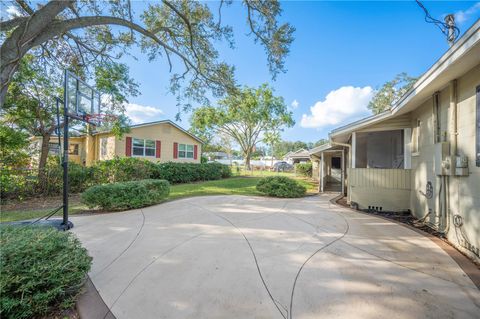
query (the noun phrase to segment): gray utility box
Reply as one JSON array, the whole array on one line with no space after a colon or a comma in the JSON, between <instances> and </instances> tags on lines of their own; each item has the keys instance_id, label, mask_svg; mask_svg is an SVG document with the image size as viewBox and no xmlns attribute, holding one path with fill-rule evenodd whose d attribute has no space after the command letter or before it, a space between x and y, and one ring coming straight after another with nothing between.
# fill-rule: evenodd
<instances>
[{"instance_id":1,"label":"gray utility box","mask_svg":"<svg viewBox=\"0 0 480 319\"><path fill-rule=\"evenodd\" d=\"M468 157L464 156L450 156L450 142L442 142L435 144L435 174L439 176L469 176L468 165Z\"/></svg>"},{"instance_id":2,"label":"gray utility box","mask_svg":"<svg viewBox=\"0 0 480 319\"><path fill-rule=\"evenodd\" d=\"M455 165L455 175L458 176L467 176L469 175L468 164L468 157L466 156L456 156Z\"/></svg>"}]
</instances>

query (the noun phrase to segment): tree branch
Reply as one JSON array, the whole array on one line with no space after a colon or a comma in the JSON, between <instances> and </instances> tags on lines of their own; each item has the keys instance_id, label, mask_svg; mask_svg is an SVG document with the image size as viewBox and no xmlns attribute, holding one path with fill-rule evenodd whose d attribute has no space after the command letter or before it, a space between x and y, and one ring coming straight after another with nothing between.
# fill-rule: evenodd
<instances>
[{"instance_id":1,"label":"tree branch","mask_svg":"<svg viewBox=\"0 0 480 319\"><path fill-rule=\"evenodd\" d=\"M18 26L27 20L28 20L28 17L15 17L15 18L5 21L1 21L0 24L0 30L4 31L8 31Z\"/></svg>"}]
</instances>

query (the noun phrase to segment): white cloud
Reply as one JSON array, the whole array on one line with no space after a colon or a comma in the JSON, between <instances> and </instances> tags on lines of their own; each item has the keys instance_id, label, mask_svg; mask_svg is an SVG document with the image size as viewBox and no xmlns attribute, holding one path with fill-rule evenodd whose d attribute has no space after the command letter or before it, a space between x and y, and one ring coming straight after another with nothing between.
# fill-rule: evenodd
<instances>
[{"instance_id":1,"label":"white cloud","mask_svg":"<svg viewBox=\"0 0 480 319\"><path fill-rule=\"evenodd\" d=\"M473 16L474 16L478 13L480 17L480 2L476 2L475 4L466 10L461 10L457 12L454 14L455 20L458 23L462 23L468 20Z\"/></svg>"},{"instance_id":2,"label":"white cloud","mask_svg":"<svg viewBox=\"0 0 480 319\"><path fill-rule=\"evenodd\" d=\"M159 120L164 113L163 111L155 107L150 106L146 106L132 103L125 104L126 115L132 120L133 124L137 124Z\"/></svg>"},{"instance_id":3,"label":"white cloud","mask_svg":"<svg viewBox=\"0 0 480 319\"><path fill-rule=\"evenodd\" d=\"M22 16L21 12L19 11L17 7L13 6L9 6L6 10L6 12L8 16L9 19L19 16Z\"/></svg>"},{"instance_id":4,"label":"white cloud","mask_svg":"<svg viewBox=\"0 0 480 319\"><path fill-rule=\"evenodd\" d=\"M344 86L327 94L325 100L316 102L314 106L310 107L311 115L303 114L301 121L301 126L307 128L320 128L325 126L334 125L344 122L357 119L360 117L368 115L367 105L374 95L374 91L372 87L368 86L362 88L350 86Z\"/></svg>"},{"instance_id":5,"label":"white cloud","mask_svg":"<svg viewBox=\"0 0 480 319\"><path fill-rule=\"evenodd\" d=\"M295 99L294 99L291 104L291 108L293 109L297 109L299 105L299 102Z\"/></svg>"}]
</instances>

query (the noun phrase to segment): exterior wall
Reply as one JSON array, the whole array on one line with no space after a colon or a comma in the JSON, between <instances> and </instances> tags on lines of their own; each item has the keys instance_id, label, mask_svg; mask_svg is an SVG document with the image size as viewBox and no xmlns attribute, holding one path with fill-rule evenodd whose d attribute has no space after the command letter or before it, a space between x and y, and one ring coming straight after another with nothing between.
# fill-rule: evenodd
<instances>
[{"instance_id":1,"label":"exterior wall","mask_svg":"<svg viewBox=\"0 0 480 319\"><path fill-rule=\"evenodd\" d=\"M122 139L116 139L115 144L115 155L121 157L126 157L126 137L155 140L161 140L161 158L149 157L138 157L140 158L149 160L155 162L170 162L168 161L183 162L200 163L201 159L201 143L189 135L168 123L158 123L160 124L132 128L130 133L124 135ZM174 143L197 145L198 150L197 159L192 159L174 158L173 153Z\"/></svg>"},{"instance_id":2,"label":"exterior wall","mask_svg":"<svg viewBox=\"0 0 480 319\"><path fill-rule=\"evenodd\" d=\"M69 154L69 161L82 165L85 158L85 137L70 137L69 142L70 146L77 144L79 145L78 155ZM31 161L33 166L38 165L40 154L42 141L42 137L34 137L31 142L30 152L31 154ZM51 137L49 143L58 143L58 137ZM63 139L61 139L61 140L63 144ZM63 147L61 151L63 152ZM52 155L54 154L49 154Z\"/></svg>"},{"instance_id":3,"label":"exterior wall","mask_svg":"<svg viewBox=\"0 0 480 319\"><path fill-rule=\"evenodd\" d=\"M464 252L479 260L480 238L480 167L476 167L475 160L475 126L476 88L480 83L480 64L457 80L457 129L458 155L468 156L469 176L448 176L447 189L450 226L447 235L448 240ZM412 127L418 118L421 122L420 126L419 149L417 153L412 155L412 190L410 201L413 214L420 219L429 214L426 220L435 226L439 222L440 202L440 178L435 173L435 154L433 100L432 98L424 103L412 113ZM450 120L449 109L450 94L448 87L440 91L440 133L443 140L451 142L453 136L449 132L448 124ZM460 215L463 220L463 226L455 226L453 222L453 215ZM429 181L433 187L433 195L430 199L426 194L426 186Z\"/></svg>"},{"instance_id":4,"label":"exterior wall","mask_svg":"<svg viewBox=\"0 0 480 319\"><path fill-rule=\"evenodd\" d=\"M349 168L348 171L349 180L348 191L350 194L350 201L358 204L358 208L363 209L367 209L371 206L380 208L384 211L403 211L409 209L409 202L411 186L411 181L410 170L406 169L379 169L357 168Z\"/></svg>"}]
</instances>

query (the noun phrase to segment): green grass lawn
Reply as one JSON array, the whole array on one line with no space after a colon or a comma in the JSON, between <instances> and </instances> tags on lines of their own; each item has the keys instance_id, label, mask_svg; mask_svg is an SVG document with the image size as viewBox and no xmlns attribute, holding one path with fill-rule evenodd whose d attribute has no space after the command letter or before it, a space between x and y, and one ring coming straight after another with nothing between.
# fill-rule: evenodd
<instances>
[{"instance_id":1,"label":"green grass lawn","mask_svg":"<svg viewBox=\"0 0 480 319\"><path fill-rule=\"evenodd\" d=\"M254 175L251 177L235 177L219 180L185 184L172 185L170 195L167 200L172 200L187 197L195 196L218 195L262 195L255 188L257 182L261 179L261 175ZM34 209L30 208L5 211L0 212L0 222L5 222L37 218L41 217L52 211L55 206L53 208L43 209ZM81 203L78 196L70 200L69 211L70 214L76 214L89 211L87 207ZM302 185L306 187L308 193L315 193L317 188L316 184L308 179L296 178ZM63 213L59 211L55 216L59 216ZM293 177L291 173L287 176ZM289 173L279 173L283 175ZM277 173L272 173L272 175Z\"/></svg>"}]
</instances>

